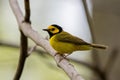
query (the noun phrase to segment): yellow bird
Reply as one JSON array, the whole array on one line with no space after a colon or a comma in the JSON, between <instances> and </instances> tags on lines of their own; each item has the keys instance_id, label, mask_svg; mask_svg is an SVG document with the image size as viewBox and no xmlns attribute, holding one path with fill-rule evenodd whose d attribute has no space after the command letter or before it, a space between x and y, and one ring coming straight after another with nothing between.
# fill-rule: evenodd
<instances>
[{"instance_id":1,"label":"yellow bird","mask_svg":"<svg viewBox=\"0 0 120 80\"><path fill-rule=\"evenodd\" d=\"M107 47L103 45L97 44L88 43L81 39L77 37L70 34L71 33L66 32L62 29L63 28L58 25L54 24L52 25L50 25L47 29L43 29L43 30L48 32L50 36L50 37L49 41L52 47L57 51L58 51L58 53L63 55L66 54L70 54L74 51L78 51L89 50L93 48L106 49Z\"/></svg>"}]
</instances>

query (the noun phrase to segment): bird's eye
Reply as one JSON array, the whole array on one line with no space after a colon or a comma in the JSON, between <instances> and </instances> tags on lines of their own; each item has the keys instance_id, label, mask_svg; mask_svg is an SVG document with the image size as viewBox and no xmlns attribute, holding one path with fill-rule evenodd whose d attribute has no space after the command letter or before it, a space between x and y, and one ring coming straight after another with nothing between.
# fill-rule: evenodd
<instances>
[{"instance_id":1,"label":"bird's eye","mask_svg":"<svg viewBox=\"0 0 120 80\"><path fill-rule=\"evenodd\" d=\"M53 31L56 29L54 28L50 29Z\"/></svg>"}]
</instances>

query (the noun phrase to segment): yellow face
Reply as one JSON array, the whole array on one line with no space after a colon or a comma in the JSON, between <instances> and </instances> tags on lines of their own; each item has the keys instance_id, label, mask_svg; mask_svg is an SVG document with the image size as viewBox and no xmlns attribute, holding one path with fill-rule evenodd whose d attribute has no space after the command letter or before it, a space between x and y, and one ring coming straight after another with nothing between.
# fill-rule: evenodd
<instances>
[{"instance_id":1,"label":"yellow face","mask_svg":"<svg viewBox=\"0 0 120 80\"><path fill-rule=\"evenodd\" d=\"M48 31L53 34L59 33L59 29L56 27L51 25L51 26L48 27Z\"/></svg>"},{"instance_id":2,"label":"yellow face","mask_svg":"<svg viewBox=\"0 0 120 80\"><path fill-rule=\"evenodd\" d=\"M63 28L58 25L54 24L50 26L46 29L43 29L43 30L48 32L50 36L50 38L54 35L63 31L62 29Z\"/></svg>"}]
</instances>

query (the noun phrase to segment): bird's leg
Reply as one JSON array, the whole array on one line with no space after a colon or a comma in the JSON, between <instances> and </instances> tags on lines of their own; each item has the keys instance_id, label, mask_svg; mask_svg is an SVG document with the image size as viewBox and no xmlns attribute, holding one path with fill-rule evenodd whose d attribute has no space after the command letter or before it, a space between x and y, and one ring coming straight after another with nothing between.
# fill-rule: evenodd
<instances>
[{"instance_id":1,"label":"bird's leg","mask_svg":"<svg viewBox=\"0 0 120 80\"><path fill-rule=\"evenodd\" d=\"M54 55L54 57L58 55L62 56L58 62L59 64L64 58L65 60L65 55L58 52Z\"/></svg>"},{"instance_id":2,"label":"bird's leg","mask_svg":"<svg viewBox=\"0 0 120 80\"><path fill-rule=\"evenodd\" d=\"M60 53L57 52L54 56L54 57L58 55Z\"/></svg>"},{"instance_id":3,"label":"bird's leg","mask_svg":"<svg viewBox=\"0 0 120 80\"><path fill-rule=\"evenodd\" d=\"M63 57L59 60L59 64L63 59L70 60L65 57L69 56L69 54L68 54L59 54Z\"/></svg>"},{"instance_id":4,"label":"bird's leg","mask_svg":"<svg viewBox=\"0 0 120 80\"><path fill-rule=\"evenodd\" d=\"M54 56L54 57L58 55L62 56L61 58L60 56L58 63L59 63L64 59L68 60L70 59L65 58L71 54L60 54L58 51ZM56 65L59 67L60 67L58 64Z\"/></svg>"},{"instance_id":5,"label":"bird's leg","mask_svg":"<svg viewBox=\"0 0 120 80\"><path fill-rule=\"evenodd\" d=\"M71 54L64 54L63 56L66 60L66 57L70 55Z\"/></svg>"},{"instance_id":6,"label":"bird's leg","mask_svg":"<svg viewBox=\"0 0 120 80\"><path fill-rule=\"evenodd\" d=\"M62 58L59 58L61 59L57 62L59 63L64 59L70 60L69 59L65 58L71 54L62 54L58 52L53 56L61 55L59 56L62 56Z\"/></svg>"},{"instance_id":7,"label":"bird's leg","mask_svg":"<svg viewBox=\"0 0 120 80\"><path fill-rule=\"evenodd\" d=\"M54 55L54 57L58 55L62 56L58 62L59 64L64 58L65 60L67 56L64 54L62 54L58 52Z\"/></svg>"},{"instance_id":8,"label":"bird's leg","mask_svg":"<svg viewBox=\"0 0 120 80\"><path fill-rule=\"evenodd\" d=\"M56 57L59 55L64 56L62 55L58 52L53 56ZM61 61L62 59L63 61L63 57L59 57L59 61L56 62L60 63ZM58 63L57 65L59 67L60 67Z\"/></svg>"},{"instance_id":9,"label":"bird's leg","mask_svg":"<svg viewBox=\"0 0 120 80\"><path fill-rule=\"evenodd\" d=\"M59 60L59 64L63 59L67 59L66 58L64 54L59 54L63 57Z\"/></svg>"}]
</instances>

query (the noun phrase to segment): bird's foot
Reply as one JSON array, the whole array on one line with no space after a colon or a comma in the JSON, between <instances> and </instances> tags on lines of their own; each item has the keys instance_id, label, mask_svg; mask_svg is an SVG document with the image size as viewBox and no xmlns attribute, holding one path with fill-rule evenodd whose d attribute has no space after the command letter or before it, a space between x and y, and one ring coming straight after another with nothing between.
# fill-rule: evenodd
<instances>
[{"instance_id":1,"label":"bird's foot","mask_svg":"<svg viewBox=\"0 0 120 80\"><path fill-rule=\"evenodd\" d=\"M58 63L59 63L64 59L66 59L65 55L62 54L58 52L54 55L55 58L58 54L59 55L63 57L59 57L59 59Z\"/></svg>"},{"instance_id":2,"label":"bird's foot","mask_svg":"<svg viewBox=\"0 0 120 80\"><path fill-rule=\"evenodd\" d=\"M56 62L58 63L57 66L60 67L59 64L62 60L67 59L65 60L70 60L66 58L69 54L63 54L57 53L53 56L56 57L59 55L62 57L59 57L58 61Z\"/></svg>"},{"instance_id":3,"label":"bird's foot","mask_svg":"<svg viewBox=\"0 0 120 80\"><path fill-rule=\"evenodd\" d=\"M66 59L66 56L63 54L60 55L63 57L60 58L59 63L64 59Z\"/></svg>"},{"instance_id":4,"label":"bird's foot","mask_svg":"<svg viewBox=\"0 0 120 80\"><path fill-rule=\"evenodd\" d=\"M68 60L66 57L70 54L63 54L57 53L53 56L61 55L59 56L63 56L61 57L60 58L58 62L59 63L64 59Z\"/></svg>"}]
</instances>

